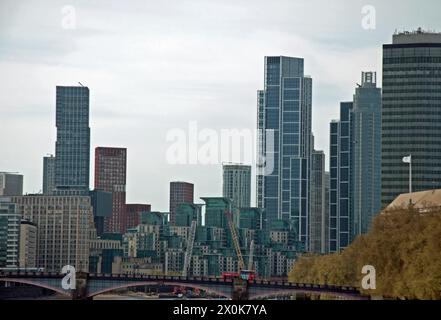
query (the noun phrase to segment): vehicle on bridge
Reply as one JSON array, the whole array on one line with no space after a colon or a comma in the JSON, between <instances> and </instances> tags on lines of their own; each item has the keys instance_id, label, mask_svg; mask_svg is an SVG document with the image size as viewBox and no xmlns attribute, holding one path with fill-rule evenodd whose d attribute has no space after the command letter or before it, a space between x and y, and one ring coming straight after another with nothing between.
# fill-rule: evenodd
<instances>
[{"instance_id":1,"label":"vehicle on bridge","mask_svg":"<svg viewBox=\"0 0 441 320\"><path fill-rule=\"evenodd\" d=\"M223 281L232 280L233 280L236 278L240 278L251 283L252 282L256 279L255 272L254 270L242 270L239 272L226 272L222 273L222 277Z\"/></svg>"}]
</instances>

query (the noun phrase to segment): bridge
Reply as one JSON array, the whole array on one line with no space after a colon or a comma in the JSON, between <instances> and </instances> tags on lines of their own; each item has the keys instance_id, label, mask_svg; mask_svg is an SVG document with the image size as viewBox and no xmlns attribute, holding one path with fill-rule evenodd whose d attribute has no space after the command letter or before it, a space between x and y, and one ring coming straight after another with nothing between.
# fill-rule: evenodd
<instances>
[{"instance_id":1,"label":"bridge","mask_svg":"<svg viewBox=\"0 0 441 320\"><path fill-rule=\"evenodd\" d=\"M358 300L370 299L360 294L359 289L352 287L341 287L329 285L317 285L275 281L255 280L245 283L240 289L235 281L228 279L205 277L164 276L152 275L114 274L76 273L76 286L74 290L65 290L62 286L62 280L66 274L50 272L0 272L0 283L18 283L45 288L76 300L93 299L94 296L120 289L142 286L174 286L198 289L219 297L236 300L258 300L276 297L291 296L298 293L320 295L327 295L345 299ZM245 288L244 292L237 292Z\"/></svg>"}]
</instances>

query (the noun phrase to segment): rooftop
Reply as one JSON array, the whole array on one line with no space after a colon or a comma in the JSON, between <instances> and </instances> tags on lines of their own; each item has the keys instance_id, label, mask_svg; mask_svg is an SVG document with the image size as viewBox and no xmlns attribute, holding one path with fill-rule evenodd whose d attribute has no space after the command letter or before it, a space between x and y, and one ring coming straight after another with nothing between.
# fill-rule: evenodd
<instances>
[{"instance_id":1,"label":"rooftop","mask_svg":"<svg viewBox=\"0 0 441 320\"><path fill-rule=\"evenodd\" d=\"M419 210L423 209L432 208L436 208L441 207L441 189L433 189L435 190L430 190L418 192L400 194L392 203L387 206L386 210L390 209L407 207L411 201L414 206L414 208Z\"/></svg>"},{"instance_id":2,"label":"rooftop","mask_svg":"<svg viewBox=\"0 0 441 320\"><path fill-rule=\"evenodd\" d=\"M393 44L406 44L427 43L441 43L441 33L431 30L423 30L421 27L416 30L410 31L396 31L393 37Z\"/></svg>"}]
</instances>

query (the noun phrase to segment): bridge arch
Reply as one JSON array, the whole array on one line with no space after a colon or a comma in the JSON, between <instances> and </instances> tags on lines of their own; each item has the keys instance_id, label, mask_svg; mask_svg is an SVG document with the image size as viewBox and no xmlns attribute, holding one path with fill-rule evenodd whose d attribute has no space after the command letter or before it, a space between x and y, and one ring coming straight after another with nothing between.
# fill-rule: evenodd
<instances>
[{"instance_id":1,"label":"bridge arch","mask_svg":"<svg viewBox=\"0 0 441 320\"><path fill-rule=\"evenodd\" d=\"M100 290L90 292L90 288L88 293L87 298L89 298L105 293L120 289L135 287L142 286L150 286L148 285L156 286L163 285L168 286L187 287L200 290L219 296L229 299L231 299L230 295L218 290L203 285L192 283L179 282L167 281L156 281L145 281L130 282L126 283L120 284L98 289Z\"/></svg>"},{"instance_id":2,"label":"bridge arch","mask_svg":"<svg viewBox=\"0 0 441 320\"><path fill-rule=\"evenodd\" d=\"M366 298L358 294L350 293L323 291L310 290L300 289L287 289L283 290L277 289L270 290L266 290L261 292L254 293L250 292L249 300L258 300L267 299L273 297L281 297L285 296L285 297L300 293L306 294L323 295L333 296L336 297L353 300L354 299L363 300Z\"/></svg>"},{"instance_id":3,"label":"bridge arch","mask_svg":"<svg viewBox=\"0 0 441 320\"><path fill-rule=\"evenodd\" d=\"M0 278L0 282L7 282L25 284L50 290L60 294L67 297L71 297L71 294L67 291L66 291L59 287L56 287L44 282L36 280L25 279L21 278Z\"/></svg>"}]
</instances>

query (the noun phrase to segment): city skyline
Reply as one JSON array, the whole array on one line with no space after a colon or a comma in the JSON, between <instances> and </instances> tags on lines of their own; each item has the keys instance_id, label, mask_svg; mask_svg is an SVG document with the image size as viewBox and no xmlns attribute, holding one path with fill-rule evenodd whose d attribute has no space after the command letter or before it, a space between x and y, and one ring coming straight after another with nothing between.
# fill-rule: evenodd
<instances>
[{"instance_id":1,"label":"city skyline","mask_svg":"<svg viewBox=\"0 0 441 320\"><path fill-rule=\"evenodd\" d=\"M91 148L102 145L128 148L128 203L151 203L155 210L168 211L168 182L174 180L192 181L195 185L195 197L222 194L222 166L176 166L163 164L165 139L167 130L175 128L187 128L188 121L197 120L200 126L218 130L224 128L255 128L255 91L263 84L262 57L273 54L304 57L306 64L305 68L314 79L313 102L313 131L316 137L316 149L329 151L327 122L338 117L338 102L352 98L353 88L362 70L376 71L381 80L381 44L390 42L394 29L415 29L420 26L437 30L436 1L429 2L416 14L414 4L396 7L398 14L389 18L387 9L395 4L373 1L377 14L377 25L375 30L364 30L360 23L362 2L338 5L322 3L323 11L332 10L343 13L348 19L327 18L315 10L315 5L304 2L276 6L273 13L266 12L261 2L252 7L244 3L235 4L239 9L215 23L209 21L214 12L228 12L229 5L199 3L197 8L204 16L202 24L208 26L202 31L198 22L191 21L196 7L179 4L167 17L171 19L181 14L183 18L171 24L169 19L144 23L135 11L118 4L124 15L140 28L133 33L132 26L123 21L118 25L119 31L104 20L114 18L113 13L101 5L91 6L81 3L76 5L77 26L75 30L62 29L62 5L49 7L31 2L24 6L2 1L2 30L0 40L10 45L0 51L0 58L5 72L1 75L0 110L6 122L0 144L3 149L8 143L7 137L12 135L19 128L28 134L17 135L17 148L0 160L0 165L4 171L18 171L25 176L25 192L32 193L41 190L42 172L42 157L49 153L55 154L53 143L55 139L55 85L75 85L79 81L91 89L90 113ZM55 45L55 50L46 57L22 42L31 38L27 30L31 30L41 45ZM148 9L138 2L138 9L145 14L163 12L164 8L159 5ZM20 81L29 95L9 94ZM193 41L186 41L178 27L198 35ZM105 50L112 43L121 43L120 50L111 55ZM84 47L88 47L95 42L101 44L104 49L92 46L93 57ZM293 20L289 13L302 10L305 14ZM259 19L259 28L253 33L246 32L257 25L255 19ZM211 53L192 58L193 52L207 52ZM171 89L176 95L175 99L167 96L166 92ZM179 46L183 49L178 56L171 53ZM243 52L241 45L234 49L242 40L248 48ZM152 181L158 188L144 185L144 181ZM252 205L255 205L255 188L252 188ZM157 30L164 24L170 25L163 32ZM234 111L237 116L232 120L227 115ZM129 67L124 71L118 66L124 63ZM123 134L116 138L114 127ZM149 150L155 150L155 157L149 156ZM234 27L244 30L236 35ZM226 41L219 47L219 37ZM39 74L45 74L45 81L41 81ZM128 85L120 82L129 77ZM47 29L56 31L47 36ZM94 171L93 163L90 168L91 176ZM252 40L260 36L261 42ZM129 27L132 32L124 34ZM262 19L270 21L261 24Z\"/></svg>"}]
</instances>

